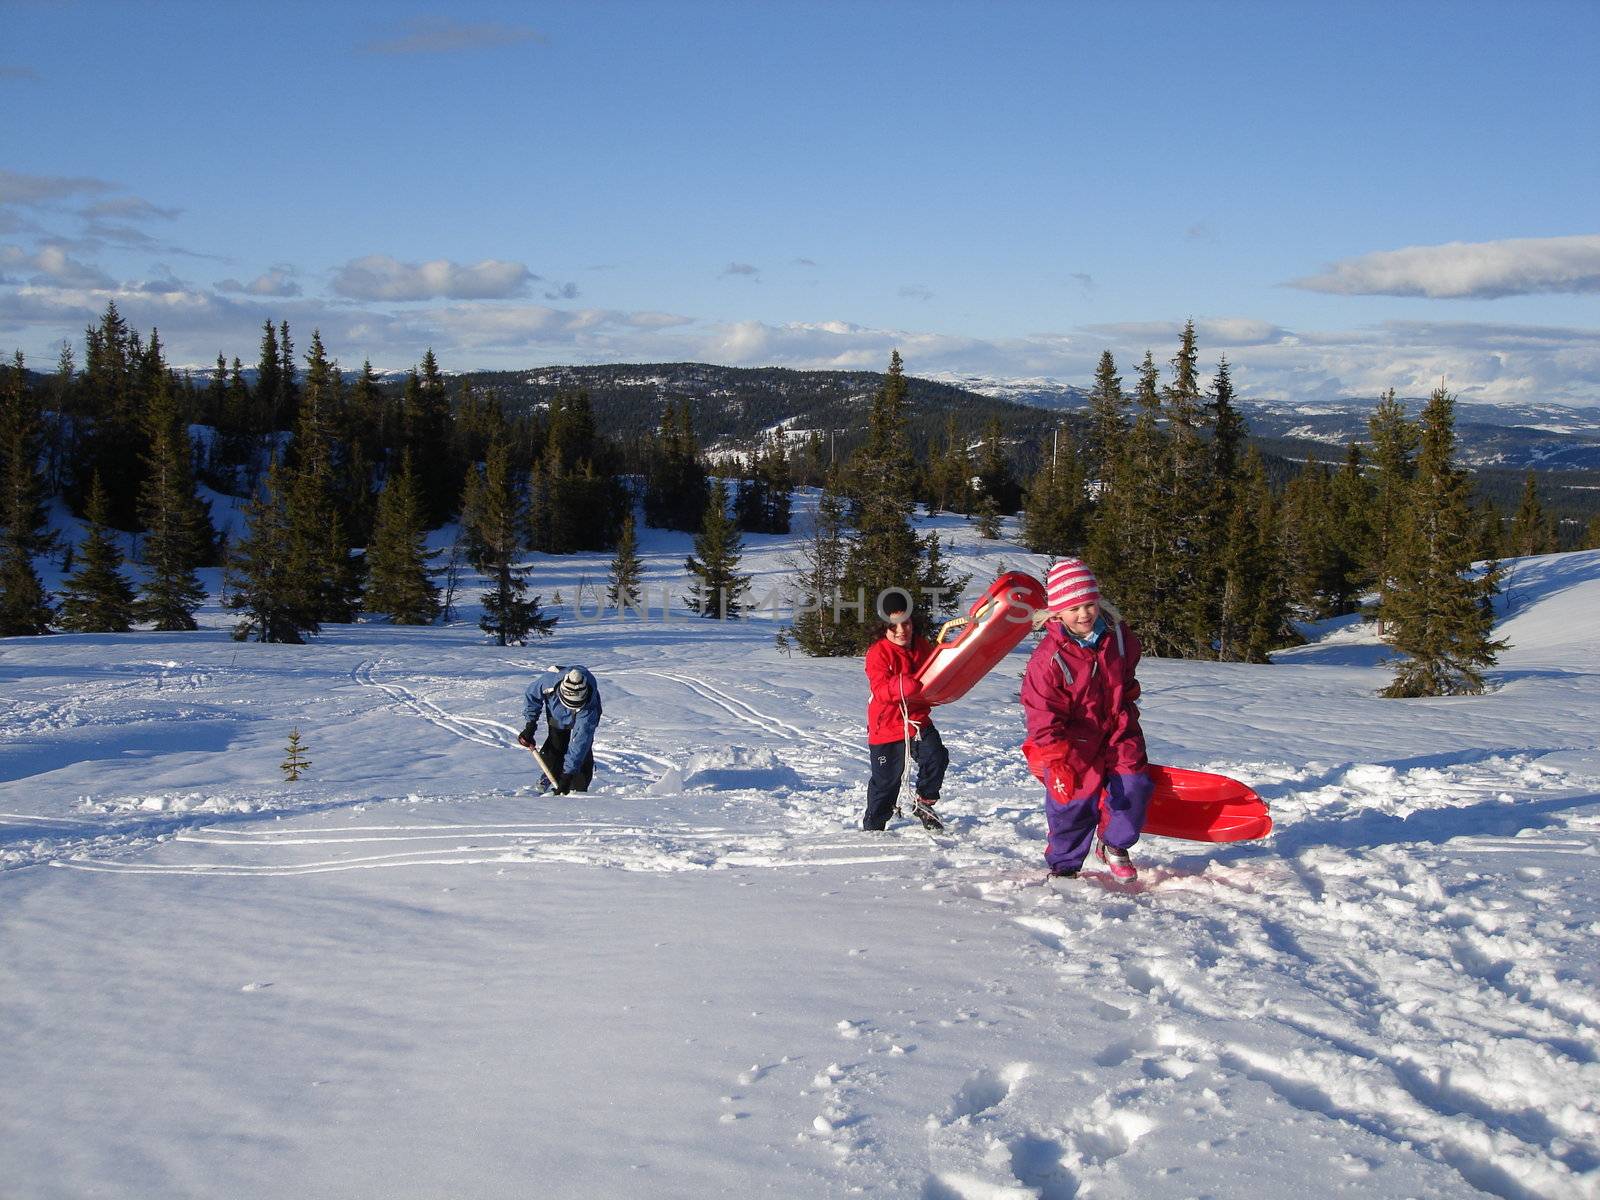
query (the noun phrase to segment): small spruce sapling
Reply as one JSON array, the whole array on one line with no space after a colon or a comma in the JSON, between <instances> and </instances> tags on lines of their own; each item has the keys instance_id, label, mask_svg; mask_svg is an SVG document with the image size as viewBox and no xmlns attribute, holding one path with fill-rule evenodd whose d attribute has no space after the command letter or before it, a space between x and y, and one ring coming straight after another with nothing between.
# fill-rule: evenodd
<instances>
[{"instance_id":1,"label":"small spruce sapling","mask_svg":"<svg viewBox=\"0 0 1600 1200\"><path fill-rule=\"evenodd\" d=\"M310 761L304 758L304 748L301 742L298 727L291 730L287 746L287 757L280 766L289 782L297 781L301 773L312 765Z\"/></svg>"}]
</instances>

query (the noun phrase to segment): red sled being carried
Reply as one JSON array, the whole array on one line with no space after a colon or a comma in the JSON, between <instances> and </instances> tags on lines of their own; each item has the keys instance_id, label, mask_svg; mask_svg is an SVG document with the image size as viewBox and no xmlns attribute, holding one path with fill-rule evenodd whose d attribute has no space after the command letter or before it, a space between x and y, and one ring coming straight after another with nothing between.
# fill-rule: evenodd
<instances>
[{"instance_id":1,"label":"red sled being carried","mask_svg":"<svg viewBox=\"0 0 1600 1200\"><path fill-rule=\"evenodd\" d=\"M965 615L946 622L935 639L935 651L916 676L922 686L922 700L931 705L946 704L963 696L1030 632L1032 613L1046 604L1046 592L1043 583L1023 572L1007 572L996 579Z\"/></svg>"},{"instance_id":2,"label":"red sled being carried","mask_svg":"<svg viewBox=\"0 0 1600 1200\"><path fill-rule=\"evenodd\" d=\"M1266 837L1272 830L1272 818L1265 802L1248 786L1227 776L1151 764L1147 769L1154 783L1143 833L1188 840L1211 842L1233 842Z\"/></svg>"}]
</instances>

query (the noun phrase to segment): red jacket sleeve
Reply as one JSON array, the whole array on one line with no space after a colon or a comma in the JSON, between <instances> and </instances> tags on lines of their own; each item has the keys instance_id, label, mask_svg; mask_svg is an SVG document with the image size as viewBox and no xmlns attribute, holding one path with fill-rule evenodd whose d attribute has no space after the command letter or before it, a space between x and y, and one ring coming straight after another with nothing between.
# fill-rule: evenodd
<instances>
[{"instance_id":1,"label":"red jacket sleeve","mask_svg":"<svg viewBox=\"0 0 1600 1200\"><path fill-rule=\"evenodd\" d=\"M914 666L912 672L904 671L904 658L893 645L881 638L870 647L865 660L865 669L872 698L883 704L899 704L903 699L909 703L918 700L922 690L920 681L915 678L914 669L925 659L926 653L919 656L918 650L928 648L925 643L920 648L914 641L911 656Z\"/></svg>"}]
</instances>

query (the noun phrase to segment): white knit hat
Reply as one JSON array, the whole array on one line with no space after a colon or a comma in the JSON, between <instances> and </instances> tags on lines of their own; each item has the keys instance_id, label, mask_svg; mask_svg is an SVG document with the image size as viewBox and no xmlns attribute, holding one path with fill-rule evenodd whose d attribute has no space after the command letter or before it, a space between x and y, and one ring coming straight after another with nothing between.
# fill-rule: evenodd
<instances>
[{"instance_id":1,"label":"white knit hat","mask_svg":"<svg viewBox=\"0 0 1600 1200\"><path fill-rule=\"evenodd\" d=\"M1047 607L1051 612L1100 600L1099 583L1088 565L1078 558L1067 558L1057 562L1050 567L1047 578Z\"/></svg>"}]
</instances>

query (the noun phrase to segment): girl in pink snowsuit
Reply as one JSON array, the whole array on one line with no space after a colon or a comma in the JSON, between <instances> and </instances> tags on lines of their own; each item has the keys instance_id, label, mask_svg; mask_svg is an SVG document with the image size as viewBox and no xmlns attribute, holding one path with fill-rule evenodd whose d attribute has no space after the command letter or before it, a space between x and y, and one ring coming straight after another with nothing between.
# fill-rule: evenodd
<instances>
[{"instance_id":1,"label":"girl in pink snowsuit","mask_svg":"<svg viewBox=\"0 0 1600 1200\"><path fill-rule=\"evenodd\" d=\"M1028 730L1023 749L1033 773L1045 784L1049 835L1045 855L1053 876L1075 876L1099 834L1095 852L1115 878L1132 880L1137 875L1127 851L1140 836L1152 786L1137 705L1140 689L1134 673L1140 656L1140 643L1120 617L1101 600L1095 576L1081 560L1069 558L1052 565L1047 578L1047 609L1034 619L1043 624L1044 636L1028 663L1020 693Z\"/></svg>"}]
</instances>

